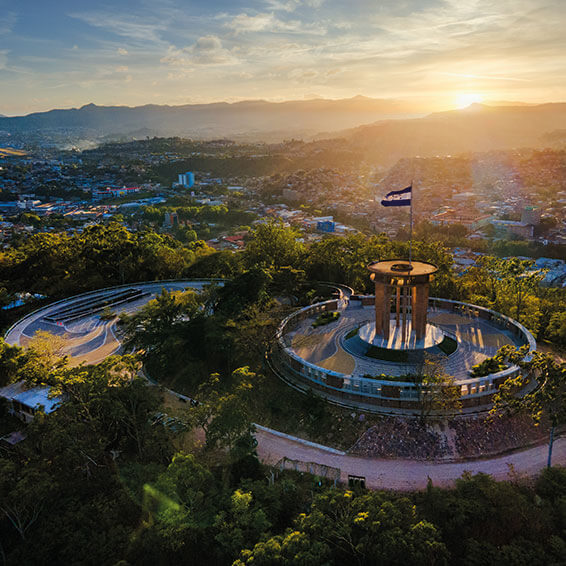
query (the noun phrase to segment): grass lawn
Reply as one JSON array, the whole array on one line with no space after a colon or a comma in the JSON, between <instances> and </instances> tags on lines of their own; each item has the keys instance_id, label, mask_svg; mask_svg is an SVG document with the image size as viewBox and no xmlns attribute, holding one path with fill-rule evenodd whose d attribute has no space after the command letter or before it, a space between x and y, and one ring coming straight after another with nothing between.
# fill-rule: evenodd
<instances>
[{"instance_id":1,"label":"grass lawn","mask_svg":"<svg viewBox=\"0 0 566 566\"><path fill-rule=\"evenodd\" d=\"M386 361L397 362L408 362L408 353L405 351L397 350L393 350L382 348L375 346L370 346L368 350L365 355L372 358Z\"/></svg>"},{"instance_id":2,"label":"grass lawn","mask_svg":"<svg viewBox=\"0 0 566 566\"><path fill-rule=\"evenodd\" d=\"M315 328L319 326L326 325L335 321L340 317L340 313L335 311L333 312L325 312L318 316L314 322L312 323L312 327Z\"/></svg>"},{"instance_id":3,"label":"grass lawn","mask_svg":"<svg viewBox=\"0 0 566 566\"><path fill-rule=\"evenodd\" d=\"M359 329L359 327L356 327L348 332L345 336L346 341L347 340L357 336Z\"/></svg>"},{"instance_id":4,"label":"grass lawn","mask_svg":"<svg viewBox=\"0 0 566 566\"><path fill-rule=\"evenodd\" d=\"M267 368L266 374L254 388L253 393L255 418L255 422L282 432L303 438L329 446L345 450L351 447L364 432L379 421L380 416L364 413L363 421L359 421L360 411L335 406L312 394L305 394L297 391L282 381Z\"/></svg>"},{"instance_id":5,"label":"grass lawn","mask_svg":"<svg viewBox=\"0 0 566 566\"><path fill-rule=\"evenodd\" d=\"M445 336L443 340L437 345L442 351L444 353L448 356L455 352L458 346L457 341L447 336Z\"/></svg>"}]
</instances>

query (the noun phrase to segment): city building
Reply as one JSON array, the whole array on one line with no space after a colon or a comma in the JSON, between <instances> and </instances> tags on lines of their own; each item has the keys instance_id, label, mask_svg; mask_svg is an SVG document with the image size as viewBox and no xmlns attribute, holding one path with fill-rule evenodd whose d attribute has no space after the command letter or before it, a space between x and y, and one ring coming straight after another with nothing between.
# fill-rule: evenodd
<instances>
[{"instance_id":1,"label":"city building","mask_svg":"<svg viewBox=\"0 0 566 566\"><path fill-rule=\"evenodd\" d=\"M97 190L93 191L93 199L106 198L110 198L121 197L140 192L140 187L125 187L117 188L107 187L102 190Z\"/></svg>"},{"instance_id":2,"label":"city building","mask_svg":"<svg viewBox=\"0 0 566 566\"><path fill-rule=\"evenodd\" d=\"M506 220L494 220L491 222L500 237L508 237L512 235L527 239L533 239L534 227L532 224L526 224L522 222Z\"/></svg>"},{"instance_id":3,"label":"city building","mask_svg":"<svg viewBox=\"0 0 566 566\"><path fill-rule=\"evenodd\" d=\"M186 188L192 188L194 185L195 181L195 177L193 172L184 172L186 173L179 174L178 177L178 184Z\"/></svg>"},{"instance_id":4,"label":"city building","mask_svg":"<svg viewBox=\"0 0 566 566\"><path fill-rule=\"evenodd\" d=\"M18 381L0 389L0 398L6 399L8 403L8 412L13 415L28 423L32 421L35 415L39 410L43 410L47 414L54 412L62 401L62 397L49 397L51 387L45 386L28 388L24 381Z\"/></svg>"},{"instance_id":5,"label":"city building","mask_svg":"<svg viewBox=\"0 0 566 566\"><path fill-rule=\"evenodd\" d=\"M523 224L536 226L540 223L541 215L541 210L539 207L531 206L526 206L522 212L521 221Z\"/></svg>"},{"instance_id":6,"label":"city building","mask_svg":"<svg viewBox=\"0 0 566 566\"><path fill-rule=\"evenodd\" d=\"M330 220L323 220L317 222L317 230L321 232L330 233L331 233L335 232L336 226L335 222L334 222Z\"/></svg>"}]
</instances>

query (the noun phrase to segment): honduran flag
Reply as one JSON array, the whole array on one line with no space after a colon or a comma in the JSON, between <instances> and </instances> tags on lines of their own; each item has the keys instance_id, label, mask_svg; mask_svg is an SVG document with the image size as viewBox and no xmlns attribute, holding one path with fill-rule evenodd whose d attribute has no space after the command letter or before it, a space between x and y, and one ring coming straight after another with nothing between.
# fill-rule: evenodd
<instances>
[{"instance_id":1,"label":"honduran flag","mask_svg":"<svg viewBox=\"0 0 566 566\"><path fill-rule=\"evenodd\" d=\"M408 187L401 190L389 192L381 202L383 206L411 206L412 190L412 185Z\"/></svg>"}]
</instances>

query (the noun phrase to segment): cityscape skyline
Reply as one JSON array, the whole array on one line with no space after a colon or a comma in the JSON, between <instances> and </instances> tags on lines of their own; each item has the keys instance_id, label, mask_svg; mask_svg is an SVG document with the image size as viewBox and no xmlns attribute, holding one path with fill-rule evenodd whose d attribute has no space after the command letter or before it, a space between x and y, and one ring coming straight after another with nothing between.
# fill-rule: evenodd
<instances>
[{"instance_id":1,"label":"cityscape skyline","mask_svg":"<svg viewBox=\"0 0 566 566\"><path fill-rule=\"evenodd\" d=\"M348 6L328 0L271 0L236 2L121 1L114 4L61 1L53 5L32 1L0 0L0 114L16 115L55 108L78 107L91 102L99 105L184 104L261 99L276 101L310 98L347 98L360 95L413 101L417 112L456 108L473 103L505 100L539 103L566 100L566 39L562 31L566 10L563 2L542 0L502 1L494 5L484 0L434 0L372 3L364 0Z\"/></svg>"}]
</instances>

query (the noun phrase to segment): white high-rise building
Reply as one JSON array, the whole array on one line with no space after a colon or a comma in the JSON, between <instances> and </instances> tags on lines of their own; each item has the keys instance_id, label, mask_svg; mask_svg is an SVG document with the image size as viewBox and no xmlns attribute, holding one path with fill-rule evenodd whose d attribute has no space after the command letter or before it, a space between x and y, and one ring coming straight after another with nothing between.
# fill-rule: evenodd
<instances>
[{"instance_id":1,"label":"white high-rise building","mask_svg":"<svg viewBox=\"0 0 566 566\"><path fill-rule=\"evenodd\" d=\"M194 173L192 172L185 172L187 173L179 174L178 177L178 183L184 187L189 188L193 187L195 180Z\"/></svg>"}]
</instances>

